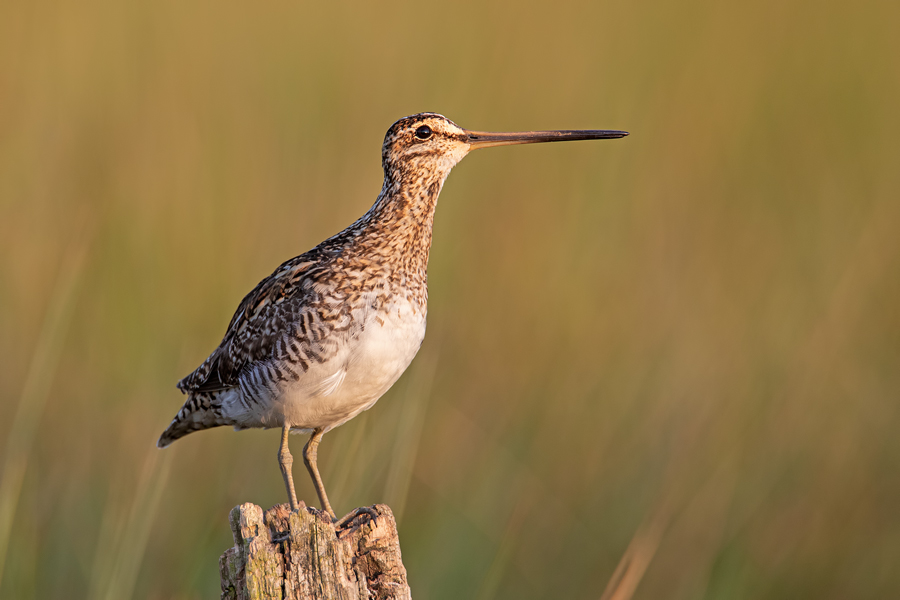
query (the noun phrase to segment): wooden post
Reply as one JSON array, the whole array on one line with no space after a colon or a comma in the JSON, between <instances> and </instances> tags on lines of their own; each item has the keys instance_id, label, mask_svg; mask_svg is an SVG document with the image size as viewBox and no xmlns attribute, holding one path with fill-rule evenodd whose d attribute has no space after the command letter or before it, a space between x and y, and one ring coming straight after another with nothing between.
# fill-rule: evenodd
<instances>
[{"instance_id":1,"label":"wooden post","mask_svg":"<svg viewBox=\"0 0 900 600\"><path fill-rule=\"evenodd\" d=\"M337 528L325 514L302 504L298 511L291 512L288 504L278 505L265 512L258 506L246 502L230 512L230 522L235 544L220 557L220 571L223 600L364 600L410 600L411 596L401 555L396 523L389 506L378 504Z\"/></svg>"}]
</instances>

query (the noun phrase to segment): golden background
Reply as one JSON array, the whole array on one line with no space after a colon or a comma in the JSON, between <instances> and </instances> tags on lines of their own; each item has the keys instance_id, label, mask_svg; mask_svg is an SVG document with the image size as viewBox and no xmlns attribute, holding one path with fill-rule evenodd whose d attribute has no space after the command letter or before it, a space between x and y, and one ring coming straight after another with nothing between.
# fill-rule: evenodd
<instances>
[{"instance_id":1,"label":"golden background","mask_svg":"<svg viewBox=\"0 0 900 600\"><path fill-rule=\"evenodd\" d=\"M243 501L269 506L286 500L277 462L278 432L218 430L190 436L163 452L153 445L184 400L173 386L215 347L241 297L279 264L347 226L371 205L381 185L380 146L384 131L399 117L426 110L441 112L464 127L486 130L604 128L630 130L628 139L486 150L466 158L450 177L439 202L430 269L429 333L414 365L374 409L324 437L319 460L336 511L386 501L396 512L413 594L418 598L599 598L626 550L646 567L635 598L884 598L900 596L900 23L898 2L805 0L494 3L362 3L19 0L0 3L0 552L0 598L217 598L217 558L231 543L226 513ZM295 470L301 498L315 499L299 461Z\"/></svg>"}]
</instances>

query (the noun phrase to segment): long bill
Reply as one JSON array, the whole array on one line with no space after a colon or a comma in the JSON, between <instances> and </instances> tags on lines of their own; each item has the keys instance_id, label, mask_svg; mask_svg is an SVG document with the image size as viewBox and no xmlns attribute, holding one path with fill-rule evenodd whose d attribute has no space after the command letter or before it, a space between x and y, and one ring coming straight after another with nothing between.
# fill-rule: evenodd
<instances>
[{"instance_id":1,"label":"long bill","mask_svg":"<svg viewBox=\"0 0 900 600\"><path fill-rule=\"evenodd\" d=\"M505 145L584 140L621 138L627 136L629 132L614 130L560 130L499 133L472 131L466 130L469 145L472 150L480 148Z\"/></svg>"}]
</instances>

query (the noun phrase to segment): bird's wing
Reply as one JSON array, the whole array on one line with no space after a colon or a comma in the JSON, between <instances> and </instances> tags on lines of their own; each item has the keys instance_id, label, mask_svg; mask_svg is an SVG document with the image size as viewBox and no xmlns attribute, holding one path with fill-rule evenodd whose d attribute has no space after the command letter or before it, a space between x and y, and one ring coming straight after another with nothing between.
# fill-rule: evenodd
<instances>
[{"instance_id":1,"label":"bird's wing","mask_svg":"<svg viewBox=\"0 0 900 600\"><path fill-rule=\"evenodd\" d=\"M243 371L257 361L280 357L286 354L286 341L302 323L321 322L321 316L307 313L316 312L315 302L311 302L320 292L315 284L316 275L322 273L327 267L321 256L312 251L283 263L272 275L262 281L242 300L231 321L220 345L196 370L178 383L178 388L187 393L219 391L236 386ZM316 343L319 333L300 326Z\"/></svg>"}]
</instances>

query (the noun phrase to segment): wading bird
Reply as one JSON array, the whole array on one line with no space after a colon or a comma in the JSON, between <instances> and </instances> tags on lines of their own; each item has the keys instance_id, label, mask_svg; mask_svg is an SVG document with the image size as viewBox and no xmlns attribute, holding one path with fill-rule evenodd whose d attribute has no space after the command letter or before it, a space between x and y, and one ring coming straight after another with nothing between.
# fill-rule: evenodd
<instances>
[{"instance_id":1,"label":"wading bird","mask_svg":"<svg viewBox=\"0 0 900 600\"><path fill-rule=\"evenodd\" d=\"M408 367L422 343L426 328L427 296L427 266L432 237L433 216L440 191L451 169L472 150L494 146L625 137L628 132L608 130L568 130L492 133L465 130L437 113L421 113L398 120L387 131L382 148L383 186L373 206L359 220L307 252L285 262L259 284L241 301L218 348L193 372L177 384L188 399L158 441L160 449L189 433L218 426L232 426L237 430L252 428L282 428L279 462L292 509L299 507L292 477L293 459L287 444L290 431L312 433L302 453L323 509L335 520L317 465L317 449L323 434L373 406Z\"/></svg>"}]
</instances>

